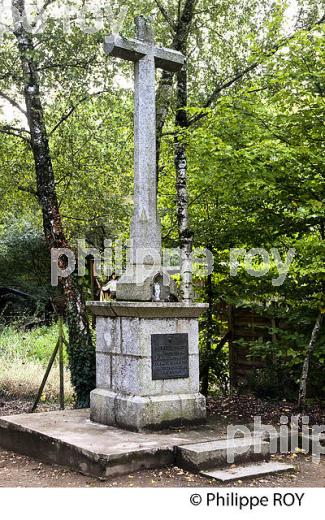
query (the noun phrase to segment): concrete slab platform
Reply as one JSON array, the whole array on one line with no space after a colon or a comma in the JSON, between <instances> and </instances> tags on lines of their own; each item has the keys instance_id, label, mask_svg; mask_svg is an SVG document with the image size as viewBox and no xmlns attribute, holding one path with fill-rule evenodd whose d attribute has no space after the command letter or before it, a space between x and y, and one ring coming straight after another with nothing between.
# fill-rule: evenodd
<instances>
[{"instance_id":1,"label":"concrete slab platform","mask_svg":"<svg viewBox=\"0 0 325 520\"><path fill-rule=\"evenodd\" d=\"M0 447L34 457L45 462L65 465L86 474L104 478L116 475L126 474L144 468L155 468L175 463L176 457L176 446L203 441L215 440L227 434L224 427L217 424L203 426L184 431L180 430L149 433L138 433L93 423L89 420L89 410L71 410L67 411L50 412L0 417Z\"/></svg>"},{"instance_id":2,"label":"concrete slab platform","mask_svg":"<svg viewBox=\"0 0 325 520\"><path fill-rule=\"evenodd\" d=\"M200 471L200 474L205 477L225 482L241 479L259 477L265 475L290 471L294 471L294 466L283 463L270 461L272 462L261 462L253 464L248 464L236 467L211 469L207 471Z\"/></svg>"}]
</instances>

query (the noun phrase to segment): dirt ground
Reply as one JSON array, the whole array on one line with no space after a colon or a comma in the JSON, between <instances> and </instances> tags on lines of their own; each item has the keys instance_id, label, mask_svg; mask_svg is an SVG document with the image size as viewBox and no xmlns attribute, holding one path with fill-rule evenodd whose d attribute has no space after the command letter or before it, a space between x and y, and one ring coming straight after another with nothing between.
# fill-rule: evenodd
<instances>
[{"instance_id":1,"label":"dirt ground","mask_svg":"<svg viewBox=\"0 0 325 520\"><path fill-rule=\"evenodd\" d=\"M111 478L105 481L83 475L70 470L65 467L45 464L31 458L13 453L0 450L0 487L159 487L220 487L220 483L182 470L176 467L169 467L157 470L144 470L128 475ZM288 456L282 456L281 461L293 463L295 467L295 472L276 476L265 476L258 479L248 479L227 484L222 486L223 487L325 487L325 463L324 459L317 465L311 461L310 457L300 455L293 460Z\"/></svg>"},{"instance_id":2,"label":"dirt ground","mask_svg":"<svg viewBox=\"0 0 325 520\"><path fill-rule=\"evenodd\" d=\"M310 456L301 454L275 455L274 459L293 464L295 468L295 472L274 476L266 476L256 479L248 479L235 481L225 485L175 467L171 467L155 470L144 470L128 475L111 478L105 481L83 475L61 466L45 464L29 457L6 451L0 449L0 487L146 487L290 487L325 487L325 459L324 455L319 463L315 465ZM27 412L31 404L23 401L1 401L0 406L0 415L6 415ZM42 405L40 411L45 411L52 408L46 405Z\"/></svg>"}]
</instances>

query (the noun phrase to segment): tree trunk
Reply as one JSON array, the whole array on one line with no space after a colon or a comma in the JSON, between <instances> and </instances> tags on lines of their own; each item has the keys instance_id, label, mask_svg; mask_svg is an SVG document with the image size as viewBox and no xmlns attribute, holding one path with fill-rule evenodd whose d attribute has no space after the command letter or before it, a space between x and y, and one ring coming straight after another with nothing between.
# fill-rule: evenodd
<instances>
[{"instance_id":1,"label":"tree trunk","mask_svg":"<svg viewBox=\"0 0 325 520\"><path fill-rule=\"evenodd\" d=\"M174 144L175 154L176 184L177 198L177 212L179 239L180 246L181 282L181 290L182 300L185 302L191 302L193 297L192 292L192 253L193 235L190 228L188 210L187 170L186 145L177 136L175 139L175 146Z\"/></svg>"},{"instance_id":2,"label":"tree trunk","mask_svg":"<svg viewBox=\"0 0 325 520\"><path fill-rule=\"evenodd\" d=\"M321 328L323 317L322 313L319 313L313 329L309 344L308 343L307 351L303 366L302 371L300 382L299 394L298 401L298 407L303 410L305 403L306 399L307 389L308 376L311 358L313 353L315 349L316 344Z\"/></svg>"},{"instance_id":3,"label":"tree trunk","mask_svg":"<svg viewBox=\"0 0 325 520\"><path fill-rule=\"evenodd\" d=\"M56 194L55 181L42 103L40 96L40 89L34 53L33 37L25 30L22 20L25 10L25 0L12 0L12 6L21 18L16 20L14 33L16 37L22 67L24 84L24 95L28 120L31 136L31 143L35 166L37 185L37 193L42 212L44 232L48 249L57 248L69 248L65 237ZM72 381L76 394L76 406L81 407L89 405L89 393L95 386L95 353L90 332L86 309L81 292L72 276L70 276L61 282L67 305L67 310L66 314L69 331L69 346L68 350Z\"/></svg>"},{"instance_id":4,"label":"tree trunk","mask_svg":"<svg viewBox=\"0 0 325 520\"><path fill-rule=\"evenodd\" d=\"M160 164L159 164L161 148L161 141L165 124L169 111L173 95L173 82L174 74L167 71L163 71L161 77L157 90L156 100L157 132L157 174L158 176ZM185 54L186 50L186 44L192 20L194 16L194 7L198 0L187 0L185 4L182 12L180 12L180 3L179 6L179 14L177 23L173 29L173 40L171 46L174 49Z\"/></svg>"},{"instance_id":5,"label":"tree trunk","mask_svg":"<svg viewBox=\"0 0 325 520\"><path fill-rule=\"evenodd\" d=\"M209 382L210 360L212 352L213 336L213 297L212 278L212 274L209 274L207 278L206 288L207 294L207 302L209 306L207 313L206 330L206 336L204 356L204 361L203 368L201 376L202 376L201 391L207 397L209 388Z\"/></svg>"},{"instance_id":6,"label":"tree trunk","mask_svg":"<svg viewBox=\"0 0 325 520\"><path fill-rule=\"evenodd\" d=\"M187 167L186 144L186 140L182 132L188 127L188 119L186 110L188 99L187 70L187 65L185 60L185 66L177 73L177 89L176 112L175 122L176 132L174 140L174 158L176 174L177 212L180 251L181 271L181 291L183 302L191 302L193 298L192 289L192 254L193 234L190 226L188 208ZM176 33L173 46L187 57L187 51L188 35L194 16L194 10L197 0L186 0L181 16L178 21Z\"/></svg>"},{"instance_id":7,"label":"tree trunk","mask_svg":"<svg viewBox=\"0 0 325 520\"><path fill-rule=\"evenodd\" d=\"M188 128L188 120L186 111L187 101L187 70L185 64L183 68L177 75L177 92L175 126L176 128L174 142L174 160L176 175L177 209L177 216L180 251L181 275L181 293L183 301L188 302L192 302L192 248L193 236L189 225L188 206L187 177L186 144L183 138L182 129ZM167 72L163 72L157 92L157 176L159 176L160 168L160 160L161 140L166 119L169 111L172 94L173 76ZM189 33L194 16L194 9L198 0L186 0L183 9L179 9L178 21L175 25L172 47L187 56L187 42Z\"/></svg>"}]
</instances>

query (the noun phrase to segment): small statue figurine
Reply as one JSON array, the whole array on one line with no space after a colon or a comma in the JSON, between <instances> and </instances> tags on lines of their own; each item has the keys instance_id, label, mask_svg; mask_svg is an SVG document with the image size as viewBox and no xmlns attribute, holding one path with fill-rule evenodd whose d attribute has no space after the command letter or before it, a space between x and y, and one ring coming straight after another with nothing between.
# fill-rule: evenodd
<instances>
[{"instance_id":1,"label":"small statue figurine","mask_svg":"<svg viewBox=\"0 0 325 520\"><path fill-rule=\"evenodd\" d=\"M160 301L161 287L159 282L158 281L154 283L154 300L156 301Z\"/></svg>"}]
</instances>

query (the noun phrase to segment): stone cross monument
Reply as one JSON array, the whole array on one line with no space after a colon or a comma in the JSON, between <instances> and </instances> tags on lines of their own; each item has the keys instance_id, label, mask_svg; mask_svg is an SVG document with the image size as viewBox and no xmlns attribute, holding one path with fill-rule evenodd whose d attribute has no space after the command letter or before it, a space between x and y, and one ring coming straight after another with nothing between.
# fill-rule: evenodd
<instances>
[{"instance_id":1,"label":"stone cross monument","mask_svg":"<svg viewBox=\"0 0 325 520\"><path fill-rule=\"evenodd\" d=\"M150 26L144 17L136 17L137 39L127 39L115 34L105 39L104 49L109 55L134 62L135 74L134 142L135 146L134 173L134 211L131 227L131 252L126 270L117 285L116 300L101 302L88 302L89 306L96 316L96 368L96 389L91 394L91 421L137 430L164 427L173 424L195 423L204 421L206 416L205 398L199 393L198 318L208 305L177 302L174 284L161 265L161 233L157 211L155 73L157 67L174 72L184 65L184 56L176 51L156 46Z\"/></svg>"},{"instance_id":2,"label":"stone cross monument","mask_svg":"<svg viewBox=\"0 0 325 520\"><path fill-rule=\"evenodd\" d=\"M161 237L160 224L157 212L156 136L155 68L160 68L168 71L175 72L182 68L185 58L181 53L170 49L165 49L155 45L152 31L145 17L136 17L137 40L126 39L118 35L113 35L107 38L104 47L105 51L112 56L134 62L135 76L134 103L135 107L134 114L134 211L131 227L131 249L130 260L126 272L119 282L117 288L117 300L127 300L150 301L152 297L152 276L161 270Z\"/></svg>"}]
</instances>

